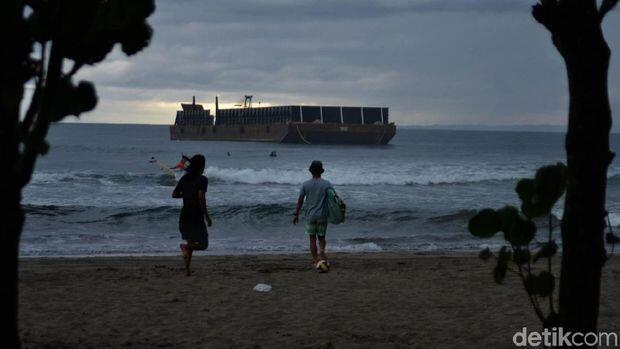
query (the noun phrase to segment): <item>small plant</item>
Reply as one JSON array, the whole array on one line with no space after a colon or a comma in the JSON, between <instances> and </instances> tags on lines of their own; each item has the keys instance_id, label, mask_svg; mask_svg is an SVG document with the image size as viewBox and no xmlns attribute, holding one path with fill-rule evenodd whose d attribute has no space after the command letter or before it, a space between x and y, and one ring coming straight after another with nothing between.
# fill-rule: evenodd
<instances>
[{"instance_id":1,"label":"small plant","mask_svg":"<svg viewBox=\"0 0 620 349\"><path fill-rule=\"evenodd\" d=\"M554 226L551 211L567 189L567 167L562 163L539 168L534 178L521 179L517 184L515 189L521 202L521 209L508 205L498 210L488 208L479 211L469 220L468 229L472 235L482 238L490 238L502 231L506 244L495 254L487 247L478 254L483 261L493 258L498 262L493 271L495 283L502 284L508 272L515 273L521 280L536 314L546 328L557 326L559 319L554 304L553 296L557 281L552 270L552 257L558 252L558 245L552 235ZM548 231L546 241L541 242L536 238L537 226L533 220L548 217ZM612 246L620 241L611 229L611 224L608 216L609 231L606 235L606 242ZM548 303L548 311L546 315L541 304L545 299ZM540 268L541 261L546 263Z\"/></svg>"},{"instance_id":2,"label":"small plant","mask_svg":"<svg viewBox=\"0 0 620 349\"><path fill-rule=\"evenodd\" d=\"M493 271L494 281L499 284L503 283L508 272L515 273L521 280L536 314L545 326L550 325L557 322L557 313L554 306L553 295L556 284L556 279L552 271L552 258L557 252L558 246L552 236L553 224L551 212L553 207L566 190L567 178L567 167L560 162L555 165L545 166L538 169L534 179L521 179L516 186L516 191L521 201L521 209L508 205L498 210L488 208L480 211L469 221L468 228L472 235L482 238L491 238L501 231L507 244L501 247L495 255L488 247L480 252L479 257L484 260L494 259L498 262ZM540 243L536 238L537 226L533 219L548 217L548 233L546 241ZM544 299L548 301L548 311L546 315L541 304ZM538 267L541 261L546 261L543 268Z\"/></svg>"}]
</instances>

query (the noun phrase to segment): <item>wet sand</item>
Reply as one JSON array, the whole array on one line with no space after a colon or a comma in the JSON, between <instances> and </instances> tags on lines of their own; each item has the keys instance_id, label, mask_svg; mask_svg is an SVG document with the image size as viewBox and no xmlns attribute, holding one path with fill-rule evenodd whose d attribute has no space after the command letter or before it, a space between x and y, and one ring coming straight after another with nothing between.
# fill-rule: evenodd
<instances>
[{"instance_id":1,"label":"wet sand","mask_svg":"<svg viewBox=\"0 0 620 349\"><path fill-rule=\"evenodd\" d=\"M434 255L375 253L371 254L337 254L332 256L332 268L329 274L320 274L312 269L307 255L222 256L194 257L192 277L182 276L180 257L130 257L21 260L20 326L25 348L256 348L260 347L311 348L400 348L404 347L447 348L483 348L512 347L512 335L523 327L536 331L540 326L516 277L510 275L504 285L495 285L492 280L492 265L470 255ZM600 329L620 332L620 261L615 255L604 270L600 320ZM274 286L270 293L254 292L253 288L259 282Z\"/></svg>"}]
</instances>

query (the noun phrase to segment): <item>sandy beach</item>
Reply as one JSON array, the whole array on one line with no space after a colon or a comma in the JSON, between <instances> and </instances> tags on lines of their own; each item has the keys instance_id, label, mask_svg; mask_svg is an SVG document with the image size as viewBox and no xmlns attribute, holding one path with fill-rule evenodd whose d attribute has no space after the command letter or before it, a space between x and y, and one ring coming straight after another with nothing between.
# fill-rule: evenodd
<instances>
[{"instance_id":1,"label":"sandy beach","mask_svg":"<svg viewBox=\"0 0 620 349\"><path fill-rule=\"evenodd\" d=\"M180 259L172 257L130 257L21 260L20 289L20 325L25 348L160 348L250 348L267 347L312 348L490 347L512 347L512 335L523 326L536 331L540 326L516 277L509 277L505 285L494 285L491 276L492 265L481 261L473 255L432 255L375 253L371 254L338 254L332 256L333 266L329 274L320 274L311 269L308 255L208 256L194 258L192 278L182 276ZM620 331L619 319L620 261L615 256L604 269L600 319L600 330ZM253 288L259 282L274 286L270 293L254 292Z\"/></svg>"}]
</instances>

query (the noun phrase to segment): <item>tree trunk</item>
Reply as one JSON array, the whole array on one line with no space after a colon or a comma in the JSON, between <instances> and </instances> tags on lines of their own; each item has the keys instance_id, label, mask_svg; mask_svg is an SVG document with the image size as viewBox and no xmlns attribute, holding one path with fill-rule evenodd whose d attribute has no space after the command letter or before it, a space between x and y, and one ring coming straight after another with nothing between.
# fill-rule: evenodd
<instances>
[{"instance_id":1,"label":"tree trunk","mask_svg":"<svg viewBox=\"0 0 620 349\"><path fill-rule=\"evenodd\" d=\"M23 5L21 1L2 0L0 4L0 39L4 46L0 53L0 163L8 167L0 175L0 305L0 341L4 348L20 348L18 328L18 248L24 217L21 207L21 187L17 182L17 167L19 153L18 142L18 125L20 104L23 96L24 72L24 63L30 51L30 43L25 34L22 21Z\"/></svg>"},{"instance_id":2,"label":"tree trunk","mask_svg":"<svg viewBox=\"0 0 620 349\"><path fill-rule=\"evenodd\" d=\"M607 86L607 78L610 55L610 51L604 39L599 23L573 37L555 37L553 41L565 60L568 77L570 100L568 130L566 138L566 146L568 169L568 182L562 226L563 249L559 301L559 313L561 324L566 330L585 332L596 331L598 317L601 273L606 257L604 242L606 188L608 167L613 157L609 147L609 135L611 127L611 115Z\"/></svg>"},{"instance_id":3,"label":"tree trunk","mask_svg":"<svg viewBox=\"0 0 620 349\"><path fill-rule=\"evenodd\" d=\"M0 240L0 275L2 275L2 280L0 283L0 311L2 324L2 335L0 340L5 348L18 348L20 345L18 327L18 272L19 238L23 227L24 215L20 203L19 194L19 190L14 190L11 193L3 192L1 202L0 219L3 223L2 236Z\"/></svg>"}]
</instances>

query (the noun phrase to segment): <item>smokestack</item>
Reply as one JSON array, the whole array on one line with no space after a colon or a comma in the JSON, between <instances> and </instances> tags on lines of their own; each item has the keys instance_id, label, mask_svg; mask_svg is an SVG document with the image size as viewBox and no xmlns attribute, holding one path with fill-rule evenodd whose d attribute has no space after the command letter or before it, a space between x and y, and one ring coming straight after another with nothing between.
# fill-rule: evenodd
<instances>
[{"instance_id":1,"label":"smokestack","mask_svg":"<svg viewBox=\"0 0 620 349\"><path fill-rule=\"evenodd\" d=\"M195 96L193 96L193 100L192 104L195 105Z\"/></svg>"},{"instance_id":2,"label":"smokestack","mask_svg":"<svg viewBox=\"0 0 620 349\"><path fill-rule=\"evenodd\" d=\"M215 101L215 115L216 119L217 119L219 112L219 104L218 97L216 94Z\"/></svg>"}]
</instances>

